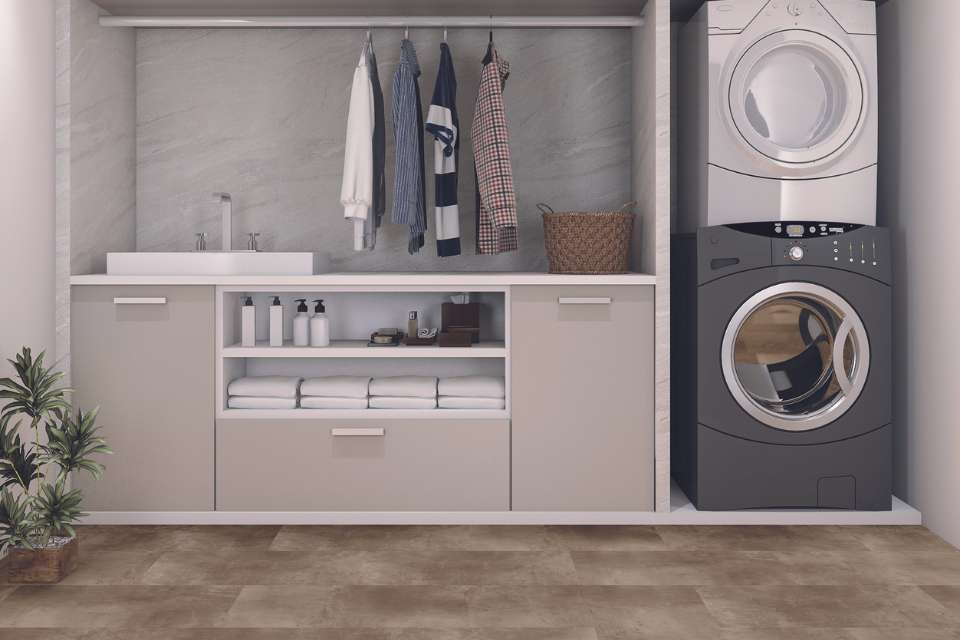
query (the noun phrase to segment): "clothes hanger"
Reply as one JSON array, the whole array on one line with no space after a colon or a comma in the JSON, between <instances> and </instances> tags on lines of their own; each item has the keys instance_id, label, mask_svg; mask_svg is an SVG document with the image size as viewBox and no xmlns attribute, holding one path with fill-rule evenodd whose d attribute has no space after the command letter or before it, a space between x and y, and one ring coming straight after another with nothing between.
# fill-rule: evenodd
<instances>
[{"instance_id":1,"label":"clothes hanger","mask_svg":"<svg viewBox=\"0 0 960 640\"><path fill-rule=\"evenodd\" d=\"M443 43L447 43L448 31L447 27L443 26L443 37L442 41Z\"/></svg>"},{"instance_id":2,"label":"clothes hanger","mask_svg":"<svg viewBox=\"0 0 960 640\"><path fill-rule=\"evenodd\" d=\"M405 40L409 40L409 27L406 27L405 25L404 32L404 38Z\"/></svg>"},{"instance_id":3,"label":"clothes hanger","mask_svg":"<svg viewBox=\"0 0 960 640\"><path fill-rule=\"evenodd\" d=\"M489 42L487 52L482 62L484 65L488 64L493 60L494 56L494 48L495 50L493 31L493 23L494 19L493 15L490 15Z\"/></svg>"}]
</instances>

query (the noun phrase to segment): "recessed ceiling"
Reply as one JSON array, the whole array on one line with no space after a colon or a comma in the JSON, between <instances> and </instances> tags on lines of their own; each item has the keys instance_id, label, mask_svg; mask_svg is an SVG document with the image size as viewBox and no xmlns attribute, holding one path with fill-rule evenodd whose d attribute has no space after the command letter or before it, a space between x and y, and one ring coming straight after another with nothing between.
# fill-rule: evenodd
<instances>
[{"instance_id":1,"label":"recessed ceiling","mask_svg":"<svg viewBox=\"0 0 960 640\"><path fill-rule=\"evenodd\" d=\"M93 0L112 15L197 16L224 16L235 15L264 16L322 16L465 15L535 16L540 15L639 15L647 0L386 0L260 0Z\"/></svg>"}]
</instances>

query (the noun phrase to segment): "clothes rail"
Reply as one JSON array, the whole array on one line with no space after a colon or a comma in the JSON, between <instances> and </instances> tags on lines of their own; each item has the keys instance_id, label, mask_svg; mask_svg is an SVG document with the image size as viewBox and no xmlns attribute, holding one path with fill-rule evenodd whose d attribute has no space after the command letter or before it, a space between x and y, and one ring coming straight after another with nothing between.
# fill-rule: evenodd
<instances>
[{"instance_id":1,"label":"clothes rail","mask_svg":"<svg viewBox=\"0 0 960 640\"><path fill-rule=\"evenodd\" d=\"M483 16L380 16L370 17L352 16L320 17L298 16L250 16L246 17L186 16L100 16L100 26L109 27L165 28L332 28L353 29L386 28L475 28L483 29L528 28L627 28L643 26L643 18L636 16L512 16L497 17Z\"/></svg>"}]
</instances>

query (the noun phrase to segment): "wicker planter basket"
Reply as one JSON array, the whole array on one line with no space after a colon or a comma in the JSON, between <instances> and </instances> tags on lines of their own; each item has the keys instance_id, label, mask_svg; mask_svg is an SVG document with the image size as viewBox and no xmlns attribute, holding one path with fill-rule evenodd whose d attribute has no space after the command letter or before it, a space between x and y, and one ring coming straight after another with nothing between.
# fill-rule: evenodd
<instances>
[{"instance_id":1,"label":"wicker planter basket","mask_svg":"<svg viewBox=\"0 0 960 640\"><path fill-rule=\"evenodd\" d=\"M634 222L634 214L626 210L635 204L630 202L619 211L578 212L556 212L546 204L537 205L543 214L545 244L550 273L577 274L616 274L629 272L630 248Z\"/></svg>"},{"instance_id":2,"label":"wicker planter basket","mask_svg":"<svg viewBox=\"0 0 960 640\"><path fill-rule=\"evenodd\" d=\"M8 582L12 584L54 584L60 582L75 569L78 563L79 545L77 538L73 536L67 543L58 546L39 549L28 549L16 547L10 549L8 561Z\"/></svg>"}]
</instances>

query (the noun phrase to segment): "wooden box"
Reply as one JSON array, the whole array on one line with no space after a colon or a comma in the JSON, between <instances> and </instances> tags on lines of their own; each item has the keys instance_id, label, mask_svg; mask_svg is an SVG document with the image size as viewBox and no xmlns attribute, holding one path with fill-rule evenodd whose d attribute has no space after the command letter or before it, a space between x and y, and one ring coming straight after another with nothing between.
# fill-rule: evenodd
<instances>
[{"instance_id":1,"label":"wooden box","mask_svg":"<svg viewBox=\"0 0 960 640\"><path fill-rule=\"evenodd\" d=\"M73 571L77 567L79 552L78 540L75 536L65 545L55 548L36 549L14 548L9 549L8 566L8 581L13 584L54 584L59 582Z\"/></svg>"}]
</instances>

